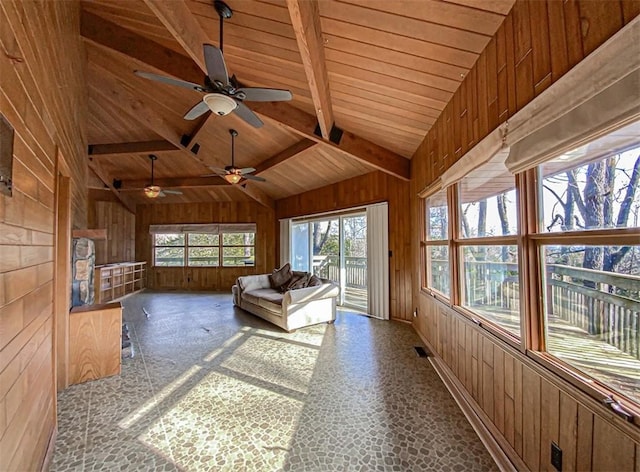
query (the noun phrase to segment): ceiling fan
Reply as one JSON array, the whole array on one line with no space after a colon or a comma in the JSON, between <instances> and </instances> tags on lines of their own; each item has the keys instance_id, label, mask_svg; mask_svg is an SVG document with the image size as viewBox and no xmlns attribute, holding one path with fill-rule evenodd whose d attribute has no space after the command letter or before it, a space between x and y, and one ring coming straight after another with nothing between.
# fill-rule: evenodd
<instances>
[{"instance_id":1,"label":"ceiling fan","mask_svg":"<svg viewBox=\"0 0 640 472\"><path fill-rule=\"evenodd\" d=\"M223 116L233 112L248 123L257 128L261 127L263 123L258 116L242 102L246 101L288 101L292 99L292 93L288 90L251 87L240 87L234 75L229 78L223 54L223 25L225 19L231 18L233 11L221 0L214 0L214 6L220 18L220 48L207 44L203 44L205 62L208 75L205 78L205 86L173 78L136 70L134 74L148 79L192 89L205 94L200 102L195 105L184 115L184 119L193 120L210 110L214 113Z\"/></svg>"},{"instance_id":2,"label":"ceiling fan","mask_svg":"<svg viewBox=\"0 0 640 472\"><path fill-rule=\"evenodd\" d=\"M164 197L169 194L181 195L183 193L181 191L173 190L164 190L159 186L154 184L154 162L158 159L156 155L151 154L148 156L151 162L151 183L144 188L144 195L150 198Z\"/></svg>"},{"instance_id":3,"label":"ceiling fan","mask_svg":"<svg viewBox=\"0 0 640 472\"><path fill-rule=\"evenodd\" d=\"M257 169L251 167L243 168L239 168L235 166L234 158L235 150L235 138L239 133L235 130L230 128L229 132L231 136L231 165L224 168L225 169L210 167L215 173L204 176L218 175L224 178L228 182L232 184L237 184L243 179L265 182L266 180L261 177L250 174Z\"/></svg>"}]
</instances>

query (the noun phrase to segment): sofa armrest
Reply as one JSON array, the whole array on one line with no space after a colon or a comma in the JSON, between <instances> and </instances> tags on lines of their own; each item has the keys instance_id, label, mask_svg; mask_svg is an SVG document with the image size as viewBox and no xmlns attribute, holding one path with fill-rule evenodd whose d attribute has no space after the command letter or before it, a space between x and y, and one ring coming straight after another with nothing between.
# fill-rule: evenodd
<instances>
[{"instance_id":1,"label":"sofa armrest","mask_svg":"<svg viewBox=\"0 0 640 472\"><path fill-rule=\"evenodd\" d=\"M271 288L268 274L260 274L258 275L252 275L242 276L238 277L237 282L238 287L241 292L256 290L258 289Z\"/></svg>"},{"instance_id":2,"label":"sofa armrest","mask_svg":"<svg viewBox=\"0 0 640 472\"><path fill-rule=\"evenodd\" d=\"M330 298L338 296L339 292L339 287L334 284L322 284L322 285L291 290L286 292L283 299L283 304L290 304L301 303L318 299Z\"/></svg>"}]
</instances>

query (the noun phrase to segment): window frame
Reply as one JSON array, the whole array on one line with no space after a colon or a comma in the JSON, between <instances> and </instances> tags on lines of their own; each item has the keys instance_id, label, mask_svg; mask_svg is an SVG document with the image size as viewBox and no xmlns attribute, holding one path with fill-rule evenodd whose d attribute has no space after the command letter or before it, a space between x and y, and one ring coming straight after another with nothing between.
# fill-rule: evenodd
<instances>
[{"instance_id":1,"label":"window frame","mask_svg":"<svg viewBox=\"0 0 640 472\"><path fill-rule=\"evenodd\" d=\"M249 231L230 228L221 228L217 231L198 231L195 229L177 231L173 230L159 231L151 234L152 267L157 268L231 268L252 267L256 267L256 247L257 231ZM232 265L224 264L224 248L231 247L253 248L253 255L252 264ZM189 263L189 248L209 248L218 249L217 264L213 265L194 265ZM156 265L156 248L165 248L181 248L184 250L183 263L180 265ZM224 234L241 234L248 233L253 234L253 244L234 245L224 244ZM162 234L180 234L184 235L184 244L167 246L163 245L156 245L156 235ZM218 245L195 245L189 244L190 235L218 235Z\"/></svg>"},{"instance_id":2,"label":"window frame","mask_svg":"<svg viewBox=\"0 0 640 472\"><path fill-rule=\"evenodd\" d=\"M420 249L421 269L420 273L421 281L421 290L446 303L450 302L454 288L452 281L452 256L451 252L452 230L452 226L450 188L443 188L437 185L421 196L421 226ZM446 246L448 250L449 272L449 295L430 285L430 265L427 263L428 259L428 249L435 246L437 247ZM430 208L428 204L429 199L444 190L447 204L447 237L443 239L429 239L429 231L427 213Z\"/></svg>"},{"instance_id":3,"label":"window frame","mask_svg":"<svg viewBox=\"0 0 640 472\"><path fill-rule=\"evenodd\" d=\"M576 244L592 246L637 244L640 239L640 228L611 228L564 232L542 232L540 219L541 181L540 165L514 175L518 216L518 230L516 235L475 238L461 238L460 227L459 183L453 183L446 188L447 192L449 233L447 242L449 246L450 298L428 286L426 248L435 244L439 246L444 240L429 241L427 235L427 198L441 189L438 188L420 196L421 212L420 256L421 292L437 299L485 331L498 338L538 364L557 375L588 396L606 404L613 399L633 415L633 424L640 426L640 403L576 367L571 365L546 350L546 314L542 271L544 267L542 251L547 244ZM489 245L506 244L518 246L519 291L520 301L520 338L462 305L462 248L466 246Z\"/></svg>"}]
</instances>

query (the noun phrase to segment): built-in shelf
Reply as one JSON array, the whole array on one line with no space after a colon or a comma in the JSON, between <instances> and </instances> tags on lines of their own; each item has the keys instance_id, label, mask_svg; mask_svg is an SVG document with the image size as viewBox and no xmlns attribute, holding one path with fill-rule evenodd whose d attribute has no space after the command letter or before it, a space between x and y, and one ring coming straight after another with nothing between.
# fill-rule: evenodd
<instances>
[{"instance_id":1,"label":"built-in shelf","mask_svg":"<svg viewBox=\"0 0 640 472\"><path fill-rule=\"evenodd\" d=\"M126 263L110 264L95 267L95 276L94 280L95 288L95 303L99 304L118 299L145 288L146 274L146 262L124 262Z\"/></svg>"}]
</instances>

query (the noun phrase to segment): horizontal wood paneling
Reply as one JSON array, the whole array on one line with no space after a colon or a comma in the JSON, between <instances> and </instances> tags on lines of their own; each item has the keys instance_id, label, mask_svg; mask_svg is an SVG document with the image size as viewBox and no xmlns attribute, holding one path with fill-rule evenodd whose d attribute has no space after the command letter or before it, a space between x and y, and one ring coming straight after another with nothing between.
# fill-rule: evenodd
<instances>
[{"instance_id":1,"label":"horizontal wood paneling","mask_svg":"<svg viewBox=\"0 0 640 472\"><path fill-rule=\"evenodd\" d=\"M233 284L238 276L271 272L275 266L276 229L273 210L253 202L224 202L220 203L177 204L170 205L158 204L138 205L136 215L136 256L139 261L147 261L147 286L154 289L185 290L208 290L230 292ZM158 268L152 266L152 242L148 226L152 224L207 223L243 223L252 222L257 224L255 255L256 267L230 268L226 267L206 268L191 267L179 268L170 267Z\"/></svg>"},{"instance_id":2,"label":"horizontal wood paneling","mask_svg":"<svg viewBox=\"0 0 640 472\"><path fill-rule=\"evenodd\" d=\"M390 314L393 319L410 321L412 312L412 276L410 268L411 240L410 212L408 210L410 202L409 183L377 171L294 196L276 201L276 218L279 219L334 211L387 201L389 206L389 248L392 254L389 266L390 290ZM275 247L279 248L279 241Z\"/></svg>"},{"instance_id":3,"label":"horizontal wood paneling","mask_svg":"<svg viewBox=\"0 0 640 472\"><path fill-rule=\"evenodd\" d=\"M635 471L636 450L640 445L640 435L633 426L629 427L621 419L614 416L600 404L577 391L566 382L523 357L521 353L505 346L449 307L431 297L421 293L418 297L418 316L414 323L416 330L464 387L468 399L492 431L498 442L514 463L523 463L532 471L556 471L550 462L551 443L556 442L563 451L563 470Z\"/></svg>"},{"instance_id":4,"label":"horizontal wood paneling","mask_svg":"<svg viewBox=\"0 0 640 472\"><path fill-rule=\"evenodd\" d=\"M53 363L53 298L56 164L71 175L71 217L74 228L87 228L86 161L86 97L83 49L79 34L79 3L74 1L59 2L0 2L0 111L15 129L13 187L13 197L0 196L0 470L40 470L56 427L55 408L56 399Z\"/></svg>"}]
</instances>

